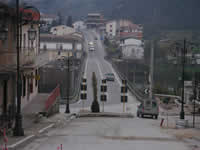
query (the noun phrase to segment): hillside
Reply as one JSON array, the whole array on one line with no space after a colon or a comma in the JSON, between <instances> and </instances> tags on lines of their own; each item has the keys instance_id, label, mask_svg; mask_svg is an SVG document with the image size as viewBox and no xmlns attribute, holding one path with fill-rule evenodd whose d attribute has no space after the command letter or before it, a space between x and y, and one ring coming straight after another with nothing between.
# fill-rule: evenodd
<instances>
[{"instance_id":1,"label":"hillside","mask_svg":"<svg viewBox=\"0 0 200 150\"><path fill-rule=\"evenodd\" d=\"M56 13L59 11L64 15L71 15L75 18L82 18L86 16L88 12L101 12L108 18L128 18L134 20L135 23L150 24L158 26L162 28L179 28L183 29L187 28L198 29L200 25L199 15L200 13L200 0L33 0L33 2L42 12Z\"/></svg>"}]
</instances>

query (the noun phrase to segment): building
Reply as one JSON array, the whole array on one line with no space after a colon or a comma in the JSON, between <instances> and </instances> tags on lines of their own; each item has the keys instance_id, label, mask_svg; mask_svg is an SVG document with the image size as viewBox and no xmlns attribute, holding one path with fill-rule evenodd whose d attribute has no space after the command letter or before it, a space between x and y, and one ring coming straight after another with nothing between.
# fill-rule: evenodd
<instances>
[{"instance_id":1,"label":"building","mask_svg":"<svg viewBox=\"0 0 200 150\"><path fill-rule=\"evenodd\" d=\"M16 18L16 13L14 9L6 5L0 3L1 7L6 11L1 11L0 14L1 19L0 26L7 29L7 34L5 39L0 39L0 83L4 83L0 85L0 107L1 113L7 114L7 112L10 105L13 111L15 110L16 99L16 88L17 82L16 84L17 77L16 72L17 64L16 35ZM31 101L33 97L37 94L38 90L38 81L37 76L38 72L37 67L35 64L35 60L39 53L38 54L39 47L38 49L39 43L39 20L40 16L37 11L28 9L24 10L25 9L20 8L21 13L26 14L23 16L31 15L32 20L30 25L29 18L24 17L24 22L20 25L20 29L21 27L19 38L21 42L19 43L20 47L19 55L20 57L20 71L22 87L21 92L21 100L22 108ZM33 39L29 39L29 31L30 29L34 30L37 36Z\"/></svg>"},{"instance_id":2,"label":"building","mask_svg":"<svg viewBox=\"0 0 200 150\"><path fill-rule=\"evenodd\" d=\"M115 20L110 21L106 22L106 33L107 37L112 38L116 36L117 34L117 30L119 27L118 26L118 22Z\"/></svg>"},{"instance_id":3,"label":"building","mask_svg":"<svg viewBox=\"0 0 200 150\"><path fill-rule=\"evenodd\" d=\"M73 23L73 26L76 31L80 31L81 29L85 29L86 27L84 22L82 21L77 21Z\"/></svg>"},{"instance_id":4,"label":"building","mask_svg":"<svg viewBox=\"0 0 200 150\"><path fill-rule=\"evenodd\" d=\"M79 80L77 79L79 79L81 75L81 71L83 54L83 37L81 37L77 32L76 34L72 34L64 35L60 36L51 34L41 34L40 39L41 43L40 44L40 51L48 52L49 58L50 63L46 64L43 68L40 69L41 79L39 83L41 92L48 92L52 90L57 84L60 84L61 88L61 98L65 98L66 97L67 85L68 85L66 76L68 76L67 71L68 64L67 59L73 60L70 64L70 89L71 89L70 93L71 97L75 92L77 89L76 87L80 85ZM65 61L60 61L65 57ZM54 79L52 81L52 77L53 75ZM51 76L48 75L51 74Z\"/></svg>"},{"instance_id":5,"label":"building","mask_svg":"<svg viewBox=\"0 0 200 150\"><path fill-rule=\"evenodd\" d=\"M77 31L73 28L63 25L59 25L59 26L52 27L50 30L50 33L56 35L60 36L63 35L71 34Z\"/></svg>"},{"instance_id":6,"label":"building","mask_svg":"<svg viewBox=\"0 0 200 150\"><path fill-rule=\"evenodd\" d=\"M104 15L102 15L99 13L89 13L86 20L86 24L87 28L99 28L101 26L105 26L105 20L103 16Z\"/></svg>"},{"instance_id":7,"label":"building","mask_svg":"<svg viewBox=\"0 0 200 150\"><path fill-rule=\"evenodd\" d=\"M142 41L134 38L135 37L131 37L127 38L122 38L120 41L120 46L122 51L123 57L124 58L131 59L140 60L144 58L144 50Z\"/></svg>"}]
</instances>

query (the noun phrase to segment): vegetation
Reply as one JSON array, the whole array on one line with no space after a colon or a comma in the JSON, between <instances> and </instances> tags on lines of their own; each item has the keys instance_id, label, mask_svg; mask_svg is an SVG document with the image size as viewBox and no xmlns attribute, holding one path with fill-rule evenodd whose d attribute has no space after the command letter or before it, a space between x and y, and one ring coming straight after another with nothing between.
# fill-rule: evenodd
<instances>
[{"instance_id":1,"label":"vegetation","mask_svg":"<svg viewBox=\"0 0 200 150\"><path fill-rule=\"evenodd\" d=\"M93 99L94 97L91 107L91 111L94 112L100 112L99 103L98 104L97 90L97 81L96 76L94 71L92 75L92 80L93 94Z\"/></svg>"}]
</instances>

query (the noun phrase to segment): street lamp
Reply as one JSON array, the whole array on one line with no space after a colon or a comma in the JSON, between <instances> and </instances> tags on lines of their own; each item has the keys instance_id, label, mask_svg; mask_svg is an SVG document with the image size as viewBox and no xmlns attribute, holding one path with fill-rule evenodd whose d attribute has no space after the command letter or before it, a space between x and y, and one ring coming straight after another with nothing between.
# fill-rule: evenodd
<instances>
[{"instance_id":1,"label":"street lamp","mask_svg":"<svg viewBox=\"0 0 200 150\"><path fill-rule=\"evenodd\" d=\"M37 32L33 27L33 25L31 25L31 27L28 31L28 38L30 41L34 41L36 37Z\"/></svg>"},{"instance_id":2,"label":"street lamp","mask_svg":"<svg viewBox=\"0 0 200 150\"><path fill-rule=\"evenodd\" d=\"M70 85L71 80L70 77L71 79L70 74L70 66L72 65L72 61L69 55L69 51L68 54L68 56L67 57L63 56L62 59L64 61L66 61L67 68L66 66L67 70L67 77L66 75L67 79L67 91L66 100L67 98L65 113L70 113L69 103L70 99L70 91L71 83ZM61 70L64 70L65 69L64 64L61 68Z\"/></svg>"},{"instance_id":3,"label":"street lamp","mask_svg":"<svg viewBox=\"0 0 200 150\"><path fill-rule=\"evenodd\" d=\"M23 20L22 15L20 13L19 4L19 0L16 0L16 13L17 17L16 22L17 22L16 29L16 41L17 57L17 110L14 130L13 132L14 136L24 136L24 131L22 127L22 123L21 106L21 96L22 84L20 70L20 44L21 46L20 41L21 43L20 39L22 39L18 36L20 36L20 29L23 24L23 21L33 21L34 17L32 15L31 19L27 18L25 18L30 20ZM34 40L36 35L36 32L32 30L34 29L32 27L28 32L29 40ZM29 9L34 7L27 7L24 9ZM39 13L39 10L38 12L36 8L37 13ZM39 14L38 14L39 16L41 15Z\"/></svg>"},{"instance_id":4,"label":"street lamp","mask_svg":"<svg viewBox=\"0 0 200 150\"><path fill-rule=\"evenodd\" d=\"M176 50L174 54L175 57L181 56L182 73L181 82L182 89L181 94L181 108L180 115L180 119L184 119L185 118L184 105L184 83L185 71L186 55L187 51L186 50L186 41L184 38L184 43L183 48L179 47L181 46L180 43L175 43L175 50ZM177 59L174 59L173 63L175 64L179 64L178 63Z\"/></svg>"}]
</instances>

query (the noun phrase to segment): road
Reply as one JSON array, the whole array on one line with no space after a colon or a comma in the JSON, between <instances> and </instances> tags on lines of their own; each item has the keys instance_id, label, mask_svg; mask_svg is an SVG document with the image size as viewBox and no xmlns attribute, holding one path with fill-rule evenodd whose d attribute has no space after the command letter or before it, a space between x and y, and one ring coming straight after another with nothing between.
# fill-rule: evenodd
<instances>
[{"instance_id":1,"label":"road","mask_svg":"<svg viewBox=\"0 0 200 150\"><path fill-rule=\"evenodd\" d=\"M101 80L106 77L105 76L106 73L114 73L115 75L115 82L109 81L111 82L107 82L107 86L108 90L107 95L107 101L105 104L105 112L107 106L113 104L120 104L120 93L121 81L112 67L104 58L105 54L104 47L101 40L100 39L99 35L95 32L93 31L87 32L89 31L85 31L84 33L86 40L86 49L88 50L88 44L91 40L92 41L97 44L95 44L95 51L88 51L88 56L87 60L86 61L85 73L84 75L86 79L87 77L87 93L88 99L84 102L84 106L87 107L89 107L92 103L93 99L92 82L92 73L95 72L98 82L98 100L100 100L100 90ZM71 105L71 107L75 107L79 108L82 107L82 103L80 100L77 104ZM95 40L95 37L99 38L97 39L99 40ZM101 101L100 104L101 105L102 105Z\"/></svg>"},{"instance_id":2,"label":"road","mask_svg":"<svg viewBox=\"0 0 200 150\"><path fill-rule=\"evenodd\" d=\"M59 124L53 129L48 132L46 132L36 138L33 142L22 148L19 150L61 150L59 147L62 143L62 150L66 150L68 149L73 150L126 150L177 150L188 150L187 144L183 142L178 140L173 136L163 131L160 127L160 118L157 120L146 118L143 119L135 117L136 118L78 118L73 120L69 122L65 121L63 123ZM92 72L95 72L98 79L98 86L104 74L108 72L112 72L115 73L111 65L107 63L104 59L104 50L101 41L97 41L96 52L88 52L88 58L86 68L85 77L87 77L88 89L88 98L85 102L85 109L89 109L93 99L91 81L92 76ZM123 108L120 102L120 81L117 75L115 75L117 81L108 83L108 95L109 95L107 103L105 105L105 112L122 112ZM134 96L129 93L129 100L126 109L127 112L136 113L138 103ZM93 40L97 34L92 31L88 32L85 32L87 42ZM82 106L81 102L70 106L71 112L79 110ZM64 112L65 107L61 107L61 111Z\"/></svg>"}]
</instances>

